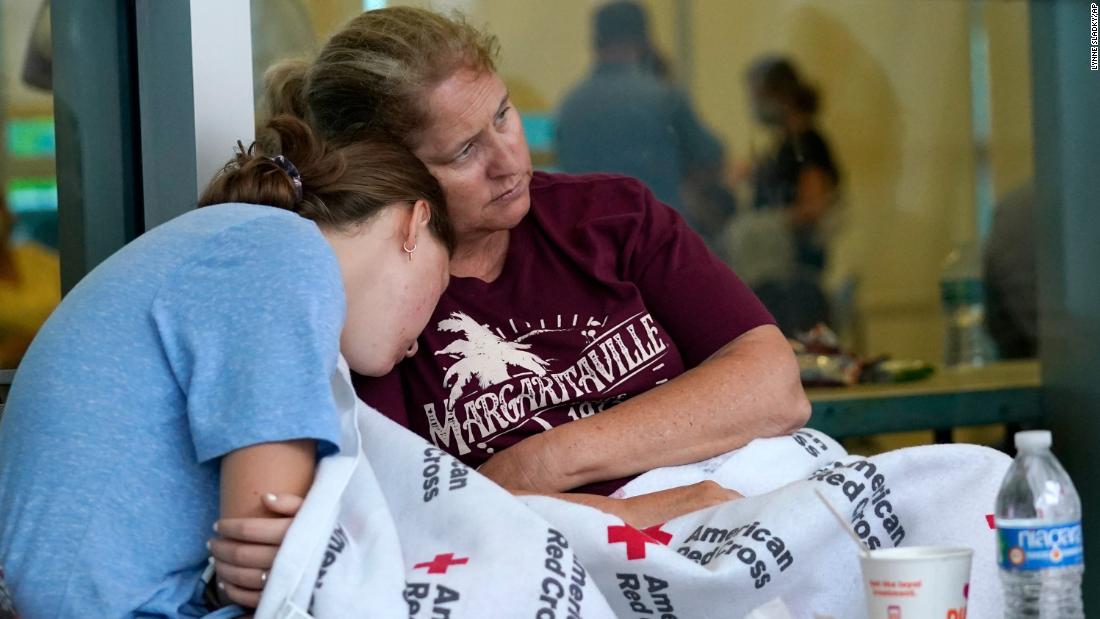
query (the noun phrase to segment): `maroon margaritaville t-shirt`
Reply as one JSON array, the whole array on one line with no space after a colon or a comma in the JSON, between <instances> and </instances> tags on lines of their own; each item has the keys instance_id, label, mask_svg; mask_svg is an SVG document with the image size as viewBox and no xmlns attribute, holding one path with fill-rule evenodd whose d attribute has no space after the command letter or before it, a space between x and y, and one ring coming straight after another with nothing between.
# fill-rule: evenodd
<instances>
[{"instance_id":1,"label":"maroon margaritaville t-shirt","mask_svg":"<svg viewBox=\"0 0 1100 619\"><path fill-rule=\"evenodd\" d=\"M531 212L513 229L502 274L490 284L476 278L453 277L419 342L419 352L383 379L357 379L358 394L367 402L473 467L524 438L599 412L680 375L747 330L774 322L762 304L728 267L718 260L674 210L658 201L639 181L614 175L567 176L536 172L531 182ZM582 488L585 492L610 493L628 480L615 480Z\"/></svg>"}]
</instances>

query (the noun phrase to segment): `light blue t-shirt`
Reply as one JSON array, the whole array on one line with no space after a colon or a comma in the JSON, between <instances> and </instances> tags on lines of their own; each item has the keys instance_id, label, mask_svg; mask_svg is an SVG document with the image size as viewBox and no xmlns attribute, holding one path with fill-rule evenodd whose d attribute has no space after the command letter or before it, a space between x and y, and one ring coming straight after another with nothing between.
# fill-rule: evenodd
<instances>
[{"instance_id":1,"label":"light blue t-shirt","mask_svg":"<svg viewBox=\"0 0 1100 619\"><path fill-rule=\"evenodd\" d=\"M40 331L19 368L0 427L0 558L19 613L28 618L157 617L200 616L199 579L209 557L205 547L218 514L220 458L233 450L263 442L316 438L322 455L335 451L340 427L330 387L346 305L337 259L315 224L287 211L263 206L232 204L198 209L159 226L112 255L73 289Z\"/></svg>"}]
</instances>

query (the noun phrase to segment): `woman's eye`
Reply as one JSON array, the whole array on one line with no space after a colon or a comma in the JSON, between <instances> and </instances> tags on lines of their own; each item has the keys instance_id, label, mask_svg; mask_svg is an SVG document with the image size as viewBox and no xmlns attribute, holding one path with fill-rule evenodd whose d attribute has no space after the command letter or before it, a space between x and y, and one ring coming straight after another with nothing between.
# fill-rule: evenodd
<instances>
[{"instance_id":1,"label":"woman's eye","mask_svg":"<svg viewBox=\"0 0 1100 619\"><path fill-rule=\"evenodd\" d=\"M462 160L469 156L473 149L473 142L465 146L458 154L455 158L456 161Z\"/></svg>"},{"instance_id":2,"label":"woman's eye","mask_svg":"<svg viewBox=\"0 0 1100 619\"><path fill-rule=\"evenodd\" d=\"M498 123L503 121L506 117L507 113L511 110L510 106L502 109L498 114L496 119Z\"/></svg>"}]
</instances>

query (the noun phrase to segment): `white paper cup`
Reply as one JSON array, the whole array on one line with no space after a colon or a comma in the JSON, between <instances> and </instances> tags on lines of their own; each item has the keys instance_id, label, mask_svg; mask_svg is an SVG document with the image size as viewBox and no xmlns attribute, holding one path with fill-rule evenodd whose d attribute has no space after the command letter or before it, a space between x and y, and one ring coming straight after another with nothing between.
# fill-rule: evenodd
<instances>
[{"instance_id":1,"label":"white paper cup","mask_svg":"<svg viewBox=\"0 0 1100 619\"><path fill-rule=\"evenodd\" d=\"M962 547L915 546L873 550L868 557L860 557L870 619L965 619L969 591L970 569L973 549Z\"/></svg>"}]
</instances>

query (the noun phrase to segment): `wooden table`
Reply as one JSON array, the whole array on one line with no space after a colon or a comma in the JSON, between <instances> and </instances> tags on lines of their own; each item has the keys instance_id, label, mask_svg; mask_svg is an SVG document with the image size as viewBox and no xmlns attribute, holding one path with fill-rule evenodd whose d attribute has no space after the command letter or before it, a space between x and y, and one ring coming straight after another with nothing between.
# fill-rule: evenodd
<instances>
[{"instance_id":1,"label":"wooden table","mask_svg":"<svg viewBox=\"0 0 1100 619\"><path fill-rule=\"evenodd\" d=\"M807 393L813 405L813 413L808 426L822 431L836 438L917 430L935 430L938 442L949 442L952 427L1001 423L1030 427L1041 425L1043 418L1040 401L1040 373L1038 360L995 362L985 367L962 370L937 370L936 374L924 380L888 385L859 385L851 387L808 389Z\"/></svg>"}]
</instances>

